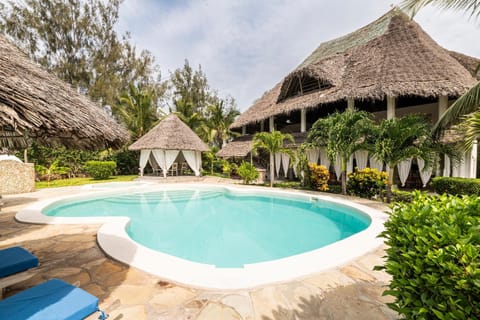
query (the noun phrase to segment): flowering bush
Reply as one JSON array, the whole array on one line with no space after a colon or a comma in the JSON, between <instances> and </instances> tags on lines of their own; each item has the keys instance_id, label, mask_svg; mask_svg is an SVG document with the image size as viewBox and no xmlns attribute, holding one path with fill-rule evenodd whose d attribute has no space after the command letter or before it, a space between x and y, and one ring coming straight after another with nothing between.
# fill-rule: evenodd
<instances>
[{"instance_id":1,"label":"flowering bush","mask_svg":"<svg viewBox=\"0 0 480 320\"><path fill-rule=\"evenodd\" d=\"M348 188L350 194L365 198L371 198L375 196L380 194L385 187L387 183L387 179L388 177L386 172L381 172L376 169L372 168L367 168L360 170L356 167L354 172L348 174L347 188Z\"/></svg>"},{"instance_id":2,"label":"flowering bush","mask_svg":"<svg viewBox=\"0 0 480 320\"><path fill-rule=\"evenodd\" d=\"M321 165L318 165L314 163L308 163L308 166L310 173L311 184L314 189L321 191L327 191L328 189L328 182L330 175L328 170L325 166Z\"/></svg>"}]
</instances>

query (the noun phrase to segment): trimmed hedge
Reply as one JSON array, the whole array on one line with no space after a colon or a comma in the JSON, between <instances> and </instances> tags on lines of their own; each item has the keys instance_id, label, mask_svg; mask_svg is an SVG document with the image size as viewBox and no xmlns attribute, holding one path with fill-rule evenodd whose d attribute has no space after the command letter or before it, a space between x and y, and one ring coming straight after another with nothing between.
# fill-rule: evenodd
<instances>
[{"instance_id":1,"label":"trimmed hedge","mask_svg":"<svg viewBox=\"0 0 480 320\"><path fill-rule=\"evenodd\" d=\"M407 319L480 319L480 197L472 196L462 198L444 195L435 197L416 192L412 203L398 203L394 206L389 220L385 224L385 230L380 236L385 238L387 258L384 266L378 266L374 269L383 269L392 276L389 288L384 294L395 296L395 302L387 304L391 308Z\"/></svg>"},{"instance_id":2,"label":"trimmed hedge","mask_svg":"<svg viewBox=\"0 0 480 320\"><path fill-rule=\"evenodd\" d=\"M116 163L113 161L89 161L85 163L84 168L87 173L94 179L97 180L107 179L113 174L116 167Z\"/></svg>"},{"instance_id":3,"label":"trimmed hedge","mask_svg":"<svg viewBox=\"0 0 480 320\"><path fill-rule=\"evenodd\" d=\"M467 178L449 177L436 177L432 179L431 185L435 192L439 194L447 193L453 195L480 195L480 179Z\"/></svg>"}]
</instances>

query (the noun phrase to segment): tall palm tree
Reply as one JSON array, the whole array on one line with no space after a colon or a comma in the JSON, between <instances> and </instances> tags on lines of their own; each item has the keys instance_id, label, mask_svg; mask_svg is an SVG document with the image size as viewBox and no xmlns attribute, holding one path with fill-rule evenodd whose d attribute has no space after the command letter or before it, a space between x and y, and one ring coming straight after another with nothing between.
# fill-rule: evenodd
<instances>
[{"instance_id":1,"label":"tall palm tree","mask_svg":"<svg viewBox=\"0 0 480 320\"><path fill-rule=\"evenodd\" d=\"M441 117L434 127L435 135L439 135L441 131L454 122L459 120L462 116L480 111L480 82L479 82L454 102L454 103ZM471 17L478 19L480 16L480 5L478 0L404 0L401 7L414 15L422 8L428 5L433 5L445 9L451 9L459 11L469 12ZM480 128L476 131L470 130L469 140L466 141L466 146L471 145L480 133ZM480 63L474 73L477 74L480 68ZM476 115L476 119L480 116Z\"/></svg>"},{"instance_id":2,"label":"tall palm tree","mask_svg":"<svg viewBox=\"0 0 480 320\"><path fill-rule=\"evenodd\" d=\"M431 130L426 120L417 115L409 115L402 118L385 119L376 127L375 140L372 151L374 157L380 161L384 161L388 166L387 200L389 203L391 200L391 191L393 183L394 167L402 161L412 157L419 157L425 160L425 167L432 166L434 153L434 144L431 138Z\"/></svg>"},{"instance_id":3,"label":"tall palm tree","mask_svg":"<svg viewBox=\"0 0 480 320\"><path fill-rule=\"evenodd\" d=\"M269 152L270 162L270 187L273 187L274 181L274 154L280 152L289 154L292 159L294 158L293 152L289 149L284 147L284 141L287 140L294 144L294 140L291 134L284 134L279 131L275 131L269 132L262 132L254 134L252 152L256 152L256 150L260 149L264 149Z\"/></svg>"},{"instance_id":4,"label":"tall palm tree","mask_svg":"<svg viewBox=\"0 0 480 320\"><path fill-rule=\"evenodd\" d=\"M112 107L112 111L127 127L131 133L132 139L137 139L142 136L152 128L158 120L158 110L153 98L153 92L147 88L143 88L139 85L130 84L128 91L123 93L118 99L118 103Z\"/></svg>"},{"instance_id":5,"label":"tall palm tree","mask_svg":"<svg viewBox=\"0 0 480 320\"><path fill-rule=\"evenodd\" d=\"M234 107L230 107L226 108L223 100L208 106L207 111L207 116L206 125L210 131L210 136L214 146L221 148L234 134L233 132L229 130L229 126L233 123L236 117L240 114L239 110L235 109Z\"/></svg>"},{"instance_id":6,"label":"tall palm tree","mask_svg":"<svg viewBox=\"0 0 480 320\"><path fill-rule=\"evenodd\" d=\"M370 145L370 139L373 125L372 114L362 111L351 110L349 109L342 113L336 112L325 118L320 119L315 122L307 137L307 141L317 146L326 146L328 156L333 163L337 155L341 157L341 170L342 194L346 194L346 174L347 164L354 152L361 149L368 150Z\"/></svg>"}]
</instances>

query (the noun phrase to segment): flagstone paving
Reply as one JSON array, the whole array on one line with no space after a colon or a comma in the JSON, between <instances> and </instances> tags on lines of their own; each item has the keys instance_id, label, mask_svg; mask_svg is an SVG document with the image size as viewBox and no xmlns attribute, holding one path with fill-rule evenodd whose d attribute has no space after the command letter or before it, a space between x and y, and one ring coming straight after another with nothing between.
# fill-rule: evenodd
<instances>
[{"instance_id":1,"label":"flagstone paving","mask_svg":"<svg viewBox=\"0 0 480 320\"><path fill-rule=\"evenodd\" d=\"M100 225L48 225L26 224L15 221L14 216L18 210L34 201L54 196L74 194L80 187L70 187L55 189L45 189L29 194L4 196L4 206L0 214L0 248L16 245L20 245L30 250L39 257L41 264L34 277L7 289L6 297L51 278L56 277L77 285L100 298L100 307L108 312L111 320L130 319L180 319L203 320L216 319L257 320L355 319L396 319L397 315L384 304L392 299L381 295L390 278L386 273L372 270L375 265L381 264L384 252L382 247L359 258L346 265L297 280L248 290L217 291L191 288L174 284L114 260L105 255L96 242L96 234ZM361 199L353 199L364 204L374 206L378 209L385 209L384 205ZM224 183L221 179L204 178L195 180L206 182ZM160 182L185 182L185 178L180 179L156 179ZM88 320L97 319L93 314Z\"/></svg>"}]
</instances>

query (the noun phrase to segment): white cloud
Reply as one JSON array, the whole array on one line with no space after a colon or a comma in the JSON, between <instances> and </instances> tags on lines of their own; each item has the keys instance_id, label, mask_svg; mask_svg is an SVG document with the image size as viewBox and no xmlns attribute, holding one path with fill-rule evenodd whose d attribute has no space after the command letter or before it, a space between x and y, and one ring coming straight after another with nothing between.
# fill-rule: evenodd
<instances>
[{"instance_id":1,"label":"white cloud","mask_svg":"<svg viewBox=\"0 0 480 320\"><path fill-rule=\"evenodd\" d=\"M236 98L240 108L244 110L265 91L269 89L295 67L321 43L353 31L376 19L389 10L391 6L383 0L357 1L323 1L301 0L294 1L280 0L257 1L253 0L236 1L214 0L177 2L148 0L125 0L120 9L119 31L131 31L132 39L140 49L148 49L154 54L164 76L168 75L168 71L182 66L186 57L194 67L201 64L212 87L219 90L220 95L225 96L229 94ZM480 26L476 23L459 14L447 13L428 8L419 13L416 19L429 34L444 47L471 55L480 56L480 43L477 39Z\"/></svg>"}]
</instances>

